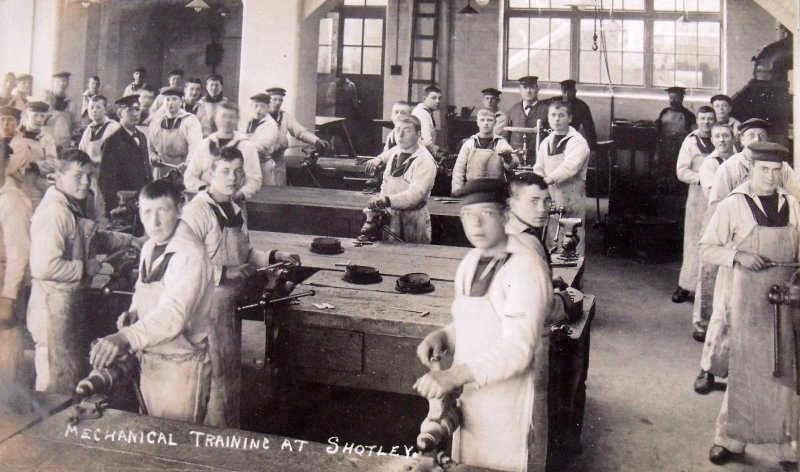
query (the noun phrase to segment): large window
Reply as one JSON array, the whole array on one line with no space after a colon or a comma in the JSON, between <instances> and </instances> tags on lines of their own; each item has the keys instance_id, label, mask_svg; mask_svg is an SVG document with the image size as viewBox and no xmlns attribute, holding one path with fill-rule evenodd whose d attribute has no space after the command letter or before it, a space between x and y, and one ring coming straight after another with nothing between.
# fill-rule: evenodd
<instances>
[{"instance_id":1,"label":"large window","mask_svg":"<svg viewBox=\"0 0 800 472\"><path fill-rule=\"evenodd\" d=\"M504 82L511 86L517 78L527 75L536 75L544 83L555 83L570 77L584 84L609 84L642 89L678 85L690 88L718 90L722 87L721 80L722 23L721 0L613 0L613 22L611 15L611 0L596 0L599 8L590 7L574 8L568 5L575 0L506 0L505 10L504 61Z\"/></svg>"}]
</instances>

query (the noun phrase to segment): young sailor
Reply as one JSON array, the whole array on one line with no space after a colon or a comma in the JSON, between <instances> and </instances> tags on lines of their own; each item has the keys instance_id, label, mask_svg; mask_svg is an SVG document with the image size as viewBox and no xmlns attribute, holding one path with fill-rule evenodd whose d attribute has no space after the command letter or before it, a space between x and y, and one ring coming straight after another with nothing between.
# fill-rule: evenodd
<instances>
[{"instance_id":1,"label":"young sailor","mask_svg":"<svg viewBox=\"0 0 800 472\"><path fill-rule=\"evenodd\" d=\"M479 179L497 179L506 180L506 175L519 165L519 159L513 154L513 150L504 138L494 133L496 121L494 111L486 109L482 109L478 111L476 120L479 132L466 140L460 150L452 172L451 193L456 195L466 182Z\"/></svg>"}]
</instances>

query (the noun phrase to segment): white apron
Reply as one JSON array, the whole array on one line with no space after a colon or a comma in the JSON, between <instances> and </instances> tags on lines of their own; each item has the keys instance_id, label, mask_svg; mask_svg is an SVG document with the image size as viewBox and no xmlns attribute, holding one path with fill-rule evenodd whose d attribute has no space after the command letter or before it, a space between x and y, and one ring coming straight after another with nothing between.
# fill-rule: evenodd
<instances>
[{"instance_id":1,"label":"white apron","mask_svg":"<svg viewBox=\"0 0 800 472\"><path fill-rule=\"evenodd\" d=\"M23 308L24 303L22 299L24 293L20 293L14 304L11 327L7 329L0 329L0 415L26 413L30 411L29 402L22 401L30 394L26 392L27 389L18 377L19 369L22 362L23 346L23 335L25 314ZM0 286L3 286L6 266L4 262L0 262Z\"/></svg>"},{"instance_id":2,"label":"white apron","mask_svg":"<svg viewBox=\"0 0 800 472\"><path fill-rule=\"evenodd\" d=\"M102 154L102 146L105 141L103 137L108 126L111 126L111 121L107 121L93 132L90 130L90 139L85 144L85 152L91 157L93 164L93 178L91 182L91 189L93 193L93 215L102 226L107 226L106 212L104 199L99 184L99 170Z\"/></svg>"},{"instance_id":3,"label":"white apron","mask_svg":"<svg viewBox=\"0 0 800 472\"><path fill-rule=\"evenodd\" d=\"M703 221L708 207L708 200L702 192L702 188L699 183L689 185L688 194L686 204L684 224L683 256L678 285L686 291L695 292L700 268L698 249L698 243L702 234ZM692 158L691 169L698 172L707 154L697 154Z\"/></svg>"},{"instance_id":4,"label":"white apron","mask_svg":"<svg viewBox=\"0 0 800 472\"><path fill-rule=\"evenodd\" d=\"M577 250L580 255L585 255L585 227L587 223L585 217L585 181L578 175L562 183L550 185L549 188L553 203L557 207L563 206L567 209L563 216L565 218L579 218L583 223L577 232L580 240ZM565 158L564 150L567 140L563 140L551 156L548 148L547 155L538 157L543 160L545 175L548 175L561 165ZM555 235L558 225L557 218L552 218L548 226L548 235ZM556 246L561 250L561 245L565 231L562 228L559 232L559 239Z\"/></svg>"},{"instance_id":5,"label":"white apron","mask_svg":"<svg viewBox=\"0 0 800 472\"><path fill-rule=\"evenodd\" d=\"M467 160L466 182L482 179L498 179L505 180L505 174L503 165L501 159L494 149L480 149L476 147L472 149Z\"/></svg>"},{"instance_id":6,"label":"white apron","mask_svg":"<svg viewBox=\"0 0 800 472\"><path fill-rule=\"evenodd\" d=\"M90 282L84 274L84 279L74 290L63 290L37 279L33 279L27 315L27 325L35 343L36 390L54 393L72 394L78 382L88 370L88 340L84 339L85 305L85 294L84 287ZM65 256L69 259L87 261L92 255L90 251L91 241L97 229L97 222L76 215L76 233L68 242Z\"/></svg>"},{"instance_id":7,"label":"white apron","mask_svg":"<svg viewBox=\"0 0 800 472\"><path fill-rule=\"evenodd\" d=\"M284 155L285 149L281 149L273 152L272 154L266 155L259 153L259 157L262 174L262 185L273 185L284 186L288 185L286 164L285 162Z\"/></svg>"},{"instance_id":8,"label":"white apron","mask_svg":"<svg viewBox=\"0 0 800 472\"><path fill-rule=\"evenodd\" d=\"M153 416L197 423L202 423L205 417L210 380L210 365L208 355L208 346L205 340L198 345L192 344L182 332L171 341L148 348L139 354L141 375L140 386L144 402L149 415ZM141 319L158 306L165 286L162 279L170 258L170 253L160 257L162 263L151 268L152 273L148 275L144 269L144 261L140 267L140 276L137 282L132 302Z\"/></svg>"},{"instance_id":9,"label":"white apron","mask_svg":"<svg viewBox=\"0 0 800 472\"><path fill-rule=\"evenodd\" d=\"M546 456L534 456L534 429L534 405L535 401L534 372L532 368L517 376L479 389L467 383L458 401L462 412L462 424L453 437L453 457L457 462L500 470L513 471L544 470ZM479 355L489 346L496 343L501 334L501 320L488 295L473 297L465 294L470 281L465 277L464 286L456 288L456 294L452 309L457 346L454 356L454 363L462 363L474 356ZM542 445L546 452L546 438Z\"/></svg>"},{"instance_id":10,"label":"white apron","mask_svg":"<svg viewBox=\"0 0 800 472\"><path fill-rule=\"evenodd\" d=\"M426 199L417 208L400 210L391 208L387 209L391 217L389 228L407 243L424 244L430 244L432 236L431 221ZM381 195L391 196L406 190L410 187L411 174L409 170L411 163L415 158L408 158L404 165L405 170L402 176L394 177L388 169L384 173L384 181ZM384 233L384 239L388 241L394 240Z\"/></svg>"},{"instance_id":11,"label":"white apron","mask_svg":"<svg viewBox=\"0 0 800 472\"><path fill-rule=\"evenodd\" d=\"M67 103L66 109L62 111L58 111L54 109L51 110L50 115L46 121L44 126L46 130L50 132L55 141L57 147L60 149L71 147L71 142L72 125L73 121L70 103Z\"/></svg>"},{"instance_id":12,"label":"white apron","mask_svg":"<svg viewBox=\"0 0 800 472\"><path fill-rule=\"evenodd\" d=\"M210 396L206 424L219 427L239 428L240 419L241 363L241 346L242 324L236 313L236 302L241 297L242 283L221 282L214 290L212 301L211 316L212 329L209 336L209 343L212 373ZM232 226L216 206L209 204L215 213L222 231L222 238L219 246L211 258L213 265L237 266L247 262L250 249L249 240L242 226Z\"/></svg>"},{"instance_id":13,"label":"white apron","mask_svg":"<svg viewBox=\"0 0 800 472\"><path fill-rule=\"evenodd\" d=\"M184 164L188 156L189 144L180 128L182 118L178 117L171 128L166 128L166 122L167 118L163 117L158 124L153 126L159 127L149 134L153 141L152 146L158 152L158 156L162 158L164 162L173 165L179 165ZM166 177L171 168L162 166L153 166L153 178L156 180Z\"/></svg>"},{"instance_id":14,"label":"white apron","mask_svg":"<svg viewBox=\"0 0 800 472\"><path fill-rule=\"evenodd\" d=\"M728 411L726 430L728 437L747 443L786 443L797 438L798 401L795 391L796 383L793 321L789 309L782 309L780 351L782 377L773 377L773 309L766 296L771 286L788 281L795 269L791 267L773 267L756 272L745 269L737 265L733 270L731 290L730 343L730 375L728 379ZM783 262L796 262L799 240L797 228L790 224L784 227L757 226L739 246L739 250L758 254L770 261Z\"/></svg>"}]
</instances>

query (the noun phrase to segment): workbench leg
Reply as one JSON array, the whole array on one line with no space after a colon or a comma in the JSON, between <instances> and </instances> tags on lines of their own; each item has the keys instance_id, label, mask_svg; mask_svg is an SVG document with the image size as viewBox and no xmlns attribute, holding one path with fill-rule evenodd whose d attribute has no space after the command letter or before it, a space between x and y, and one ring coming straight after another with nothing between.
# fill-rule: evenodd
<instances>
[{"instance_id":1,"label":"workbench leg","mask_svg":"<svg viewBox=\"0 0 800 472\"><path fill-rule=\"evenodd\" d=\"M357 157L357 153L352 142L350 135L345 122L344 121L340 124L340 128L346 140L349 150L349 155L352 159Z\"/></svg>"}]
</instances>

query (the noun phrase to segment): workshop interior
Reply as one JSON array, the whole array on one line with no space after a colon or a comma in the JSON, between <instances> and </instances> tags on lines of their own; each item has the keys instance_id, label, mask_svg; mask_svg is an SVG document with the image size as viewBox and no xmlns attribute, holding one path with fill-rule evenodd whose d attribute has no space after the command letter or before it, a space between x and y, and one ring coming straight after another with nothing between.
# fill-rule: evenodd
<instances>
[{"instance_id":1,"label":"workshop interior","mask_svg":"<svg viewBox=\"0 0 800 472\"><path fill-rule=\"evenodd\" d=\"M793 0L0 0L0 232L0 469L23 470L549 471L798 470L800 422L800 193L796 59L800 51L800 6Z\"/></svg>"}]
</instances>

